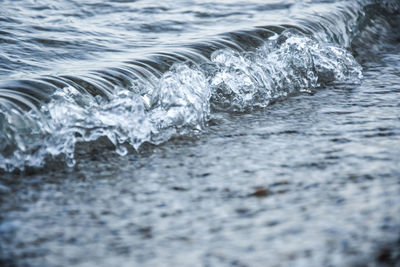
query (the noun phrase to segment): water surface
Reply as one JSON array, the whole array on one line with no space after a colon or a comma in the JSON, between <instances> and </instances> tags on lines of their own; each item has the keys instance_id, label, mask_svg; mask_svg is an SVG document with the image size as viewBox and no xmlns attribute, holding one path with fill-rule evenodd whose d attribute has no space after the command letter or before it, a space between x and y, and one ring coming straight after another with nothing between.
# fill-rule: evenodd
<instances>
[{"instance_id":1,"label":"water surface","mask_svg":"<svg viewBox=\"0 0 400 267\"><path fill-rule=\"evenodd\" d=\"M137 266L385 266L399 265L400 215L400 83L399 2L391 1L176 1L169 3L146 1L86 1L82 3L71 1L36 2L35 1L1 1L0 24L0 263L6 266Z\"/></svg>"}]
</instances>

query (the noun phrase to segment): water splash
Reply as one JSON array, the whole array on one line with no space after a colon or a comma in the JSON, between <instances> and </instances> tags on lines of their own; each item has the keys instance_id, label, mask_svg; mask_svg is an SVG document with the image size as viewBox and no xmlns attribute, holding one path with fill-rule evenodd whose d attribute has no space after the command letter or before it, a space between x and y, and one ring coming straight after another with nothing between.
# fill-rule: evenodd
<instances>
[{"instance_id":1,"label":"water splash","mask_svg":"<svg viewBox=\"0 0 400 267\"><path fill-rule=\"evenodd\" d=\"M2 113L1 122L2 142L0 158L0 168L10 171L17 169L23 170L25 166L42 167L48 157L62 156L69 166L73 166L75 162L74 155L75 147L78 142L87 142L96 140L100 137L106 137L114 144L117 153L124 156L127 152L126 144L136 149L145 142L158 144L174 136L183 134L190 130L201 130L205 125L209 115L210 109L209 105L210 89L202 72L186 65L176 65L160 79L156 88L150 88L142 95L137 93L132 89L114 88L114 93L107 99L78 91L76 88L69 86L56 91L53 95L51 101L39 110L32 110L26 114L7 112Z\"/></svg>"},{"instance_id":2,"label":"water splash","mask_svg":"<svg viewBox=\"0 0 400 267\"><path fill-rule=\"evenodd\" d=\"M217 71L211 75L211 85L213 89L212 103L214 108L218 110L226 110L243 112L258 108L266 107L271 101L301 92L309 92L323 84L335 82L343 82L358 83L362 77L361 67L348 51L333 44L320 43L306 36L287 31L275 40L268 41L254 52L241 53L230 50L220 50L212 54L211 61L215 64Z\"/></svg>"},{"instance_id":3,"label":"water splash","mask_svg":"<svg viewBox=\"0 0 400 267\"><path fill-rule=\"evenodd\" d=\"M157 80L140 82L136 81L127 87L115 86L102 90L103 94L80 90L72 85L62 87L54 92L49 102L38 109L32 109L28 112L10 109L2 114L0 118L1 141L0 168L9 171L16 169L23 169L27 166L43 167L47 158L62 158L70 167L75 164L74 152L77 142L90 142L105 136L114 145L117 153L125 155L130 147L137 150L145 142L159 144L173 137L200 131L206 126L210 115L210 109L234 112L246 112L268 106L272 101L302 92L309 92L327 83L359 82L362 76L360 66L349 52L345 49L333 44L319 42L311 37L292 30L287 30L276 38L271 38L252 52L240 52L229 49L218 50L212 53L208 62L200 64L176 63Z\"/></svg>"}]
</instances>

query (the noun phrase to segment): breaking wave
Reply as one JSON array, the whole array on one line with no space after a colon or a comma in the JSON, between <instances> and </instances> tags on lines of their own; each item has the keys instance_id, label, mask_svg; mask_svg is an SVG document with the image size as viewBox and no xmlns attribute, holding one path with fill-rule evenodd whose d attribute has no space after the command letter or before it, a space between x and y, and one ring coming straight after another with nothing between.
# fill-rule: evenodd
<instances>
[{"instance_id":1,"label":"breaking wave","mask_svg":"<svg viewBox=\"0 0 400 267\"><path fill-rule=\"evenodd\" d=\"M59 158L72 167L75 163L75 147L80 142L90 142L105 136L114 146L118 154L125 155L130 147L136 150L144 143L161 144L172 137L196 133L206 127L212 112L250 112L255 109L265 108L274 101L303 92L310 92L324 85L335 83L359 83L362 77L362 69L349 50L354 39L362 33L362 28L372 15L365 12L366 7L356 1L328 12L326 16L303 21L299 25L265 26L248 31L229 33L208 42L182 46L178 52L157 53L145 59L126 62L119 66L86 73L79 76L46 76L33 80L16 80L3 82L0 86L0 168L6 171L23 170L28 166L41 167L50 159ZM399 11L395 2L386 1L381 4L393 12Z\"/></svg>"}]
</instances>

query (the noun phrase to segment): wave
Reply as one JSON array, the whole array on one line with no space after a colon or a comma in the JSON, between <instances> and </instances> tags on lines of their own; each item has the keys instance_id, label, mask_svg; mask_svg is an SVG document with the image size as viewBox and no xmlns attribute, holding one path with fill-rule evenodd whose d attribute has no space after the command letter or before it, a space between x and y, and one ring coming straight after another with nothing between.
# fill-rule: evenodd
<instances>
[{"instance_id":1,"label":"wave","mask_svg":"<svg viewBox=\"0 0 400 267\"><path fill-rule=\"evenodd\" d=\"M325 13L307 14L307 20L300 16L296 25L262 26L247 30L226 33L207 41L183 45L172 51L165 51L149 55L142 59L131 60L117 66L77 75L43 76L37 79L4 81L0 84L0 168L6 171L23 170L27 167L43 167L47 161L55 158L62 159L69 167L75 164L75 148L78 143L94 141L104 137L111 141L120 155L125 155L130 147L138 150L143 143L159 144L173 137L199 132L207 126L211 112L250 112L255 109L265 108L274 101L302 92L310 92L324 85L334 83L359 83L362 78L362 69L349 50L354 42L378 11L376 7L387 13L399 12L397 2L385 1L378 3L374 2L351 1L351 3L337 3L334 10L330 5Z\"/></svg>"}]
</instances>

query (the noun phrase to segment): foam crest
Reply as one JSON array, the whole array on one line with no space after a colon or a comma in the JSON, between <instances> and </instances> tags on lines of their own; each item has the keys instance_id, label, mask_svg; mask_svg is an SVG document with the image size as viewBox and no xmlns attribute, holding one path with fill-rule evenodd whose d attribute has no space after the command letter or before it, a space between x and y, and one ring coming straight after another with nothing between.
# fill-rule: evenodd
<instances>
[{"instance_id":1,"label":"foam crest","mask_svg":"<svg viewBox=\"0 0 400 267\"><path fill-rule=\"evenodd\" d=\"M2 136L0 160L0 168L10 171L17 169L23 170L26 166L42 167L48 158L61 157L70 167L75 164L74 152L76 143L94 141L101 137L107 137L116 148L116 152L122 155L127 154L127 145L137 150L142 143L147 142L158 144L167 140L173 136L184 134L190 131L203 129L210 113L209 100L211 93L205 77L202 72L186 65L176 65L159 80L157 88L149 88L143 94L135 93L135 88L114 88L114 94L107 99L80 92L76 88L69 86L56 91L48 104L42 106L40 112L33 110L26 114L8 112L1 115L0 122Z\"/></svg>"},{"instance_id":2,"label":"foam crest","mask_svg":"<svg viewBox=\"0 0 400 267\"><path fill-rule=\"evenodd\" d=\"M291 31L287 31L277 39L268 41L254 52L241 53L231 50L222 50L214 52L211 57L211 61L215 64L215 73L211 75L211 85L213 89L212 103L214 108L218 110L226 110L243 112L258 108L266 107L273 100L301 92L309 92L322 85L329 83L341 83L345 82L358 83L362 77L361 67L350 53L345 49L333 44L321 43L309 37L291 33Z\"/></svg>"},{"instance_id":3,"label":"foam crest","mask_svg":"<svg viewBox=\"0 0 400 267\"><path fill-rule=\"evenodd\" d=\"M218 50L211 54L209 62L200 64L184 63L176 63L157 80L139 82L137 81L126 87L116 86L105 88L107 96L92 93L72 84L61 87L54 92L50 101L39 109L34 108L27 112L17 108L9 109L0 116L1 141L0 168L9 171L16 169L22 170L27 166L42 167L48 158L59 158L72 167L75 163L75 148L77 143L94 141L105 136L115 147L117 153L124 156L130 147L136 150L144 143L160 144L174 136L192 134L202 130L207 125L211 109L227 112L248 112L255 109L264 108L274 101L297 93L308 92L328 83L359 82L361 77L361 67L347 50L334 44L322 43L293 30L287 30L277 38L268 40L261 46L250 52L240 52L229 49Z\"/></svg>"}]
</instances>

